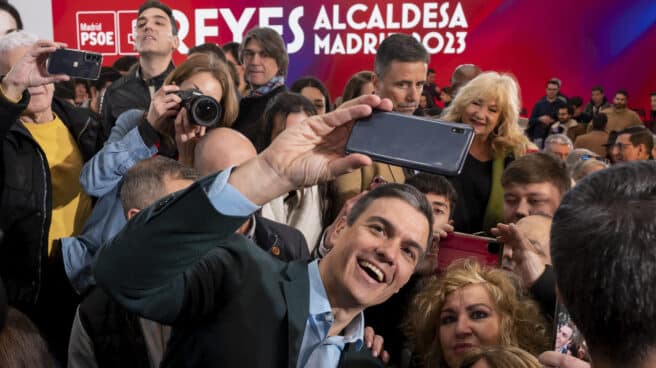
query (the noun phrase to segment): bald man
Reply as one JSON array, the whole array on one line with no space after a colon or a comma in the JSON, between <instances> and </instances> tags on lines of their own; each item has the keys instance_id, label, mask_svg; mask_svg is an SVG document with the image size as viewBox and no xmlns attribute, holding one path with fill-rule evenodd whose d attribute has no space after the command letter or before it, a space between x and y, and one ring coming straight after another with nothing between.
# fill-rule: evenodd
<instances>
[{"instance_id":1,"label":"bald man","mask_svg":"<svg viewBox=\"0 0 656 368\"><path fill-rule=\"evenodd\" d=\"M477 76L482 73L482 70L477 66L473 64L460 64L454 71L451 78L452 98L456 98L455 97L461 87L462 88L466 84Z\"/></svg>"},{"instance_id":2,"label":"bald man","mask_svg":"<svg viewBox=\"0 0 656 368\"><path fill-rule=\"evenodd\" d=\"M524 217L517 222L516 226L518 230L528 241L545 265L551 265L550 248L550 231L552 222L551 217L540 214ZM512 258L513 252L511 247L505 247L502 268L512 271L515 267L515 263Z\"/></svg>"},{"instance_id":3,"label":"bald man","mask_svg":"<svg viewBox=\"0 0 656 368\"><path fill-rule=\"evenodd\" d=\"M211 131L202 138L195 148L194 157L194 166L203 176L235 166L239 165L255 157L257 153L251 141L238 131L228 128L218 128ZM262 217L258 214L254 214L239 228L238 232L250 239L262 249L273 256L284 261L289 261L299 259L309 259L310 257L306 240L301 232L291 227Z\"/></svg>"}]
</instances>

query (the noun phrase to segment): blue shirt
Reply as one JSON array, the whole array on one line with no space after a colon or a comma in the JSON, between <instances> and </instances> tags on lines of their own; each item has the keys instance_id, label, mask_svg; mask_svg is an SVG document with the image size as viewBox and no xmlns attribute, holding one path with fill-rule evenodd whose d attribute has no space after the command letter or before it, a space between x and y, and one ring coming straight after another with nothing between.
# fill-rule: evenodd
<instances>
[{"instance_id":1,"label":"blue shirt","mask_svg":"<svg viewBox=\"0 0 656 368\"><path fill-rule=\"evenodd\" d=\"M341 336L327 336L334 321L334 318L327 294L320 276L317 260L308 264L309 288L309 313L297 362L297 367L330 368L337 367L344 347L347 343L355 343L358 351L362 348L364 332L364 320L363 313L359 313L346 327ZM227 182L232 168L221 172L206 190L210 201L217 211L229 216L247 216L257 210L257 206L247 199L241 193Z\"/></svg>"}]
</instances>

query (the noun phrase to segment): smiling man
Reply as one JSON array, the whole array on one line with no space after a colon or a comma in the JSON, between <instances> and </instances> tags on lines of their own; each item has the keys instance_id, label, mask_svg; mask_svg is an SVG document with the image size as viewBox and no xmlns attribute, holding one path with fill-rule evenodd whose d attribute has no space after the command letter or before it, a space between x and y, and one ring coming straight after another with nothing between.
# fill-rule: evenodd
<instances>
[{"instance_id":1,"label":"smiling man","mask_svg":"<svg viewBox=\"0 0 656 368\"><path fill-rule=\"evenodd\" d=\"M432 210L424 195L409 186L394 184L382 186L365 195L348 216L336 226L333 250L319 263L298 261L287 263L274 259L234 231L261 205L297 187L313 185L370 163L370 159L362 154L343 155L349 121L369 115L374 107L390 111L391 102L368 94L329 114L311 117L285 130L260 155L236 168L206 177L184 192L164 199L135 216L126 227L99 255L96 270L97 281L123 305L147 318L173 325L175 330L162 366L189 367L207 366L284 367L337 367L346 343L362 347L363 325L362 311L367 307L385 301L407 282L431 240Z\"/></svg>"},{"instance_id":2,"label":"smiling man","mask_svg":"<svg viewBox=\"0 0 656 368\"><path fill-rule=\"evenodd\" d=\"M130 109L147 109L150 104L151 96L161 87L166 76L173 70L172 55L179 45L178 30L171 9L166 5L157 1L148 1L139 8L133 35L135 51L140 54L138 67L132 69L124 76L113 83L106 91L100 103L100 111L105 137L109 136L110 131L119 115Z\"/></svg>"}]
</instances>

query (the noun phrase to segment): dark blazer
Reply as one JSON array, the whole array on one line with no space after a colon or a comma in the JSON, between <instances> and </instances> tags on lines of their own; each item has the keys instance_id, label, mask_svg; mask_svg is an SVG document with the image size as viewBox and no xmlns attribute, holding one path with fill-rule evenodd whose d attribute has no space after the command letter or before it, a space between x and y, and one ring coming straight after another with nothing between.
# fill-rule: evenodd
<instances>
[{"instance_id":1,"label":"dark blazer","mask_svg":"<svg viewBox=\"0 0 656 368\"><path fill-rule=\"evenodd\" d=\"M209 201L204 188L216 176L212 175L191 186L188 190L167 197L135 216L117 236L99 254L96 266L96 281L125 307L149 319L174 326L174 331L161 367L290 367L295 368L309 311L309 282L306 261L285 263L274 258L234 231L246 220L242 217L227 216L217 212Z\"/></svg>"},{"instance_id":2,"label":"dark blazer","mask_svg":"<svg viewBox=\"0 0 656 368\"><path fill-rule=\"evenodd\" d=\"M283 261L302 260L308 260L310 257L306 239L300 231L290 226L270 220L256 214L255 243L261 248L275 257Z\"/></svg>"}]
</instances>

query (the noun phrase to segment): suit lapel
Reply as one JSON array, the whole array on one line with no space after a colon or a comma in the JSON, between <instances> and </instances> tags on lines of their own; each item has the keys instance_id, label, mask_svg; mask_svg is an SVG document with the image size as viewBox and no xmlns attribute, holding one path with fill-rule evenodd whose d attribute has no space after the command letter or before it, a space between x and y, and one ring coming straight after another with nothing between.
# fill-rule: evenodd
<instances>
[{"instance_id":1,"label":"suit lapel","mask_svg":"<svg viewBox=\"0 0 656 368\"><path fill-rule=\"evenodd\" d=\"M289 351L288 360L290 368L296 367L301 344L305 329L309 312L309 280L307 270L307 262L290 262L287 272L289 279L281 282L284 295L287 307L288 333L288 347Z\"/></svg>"}]
</instances>

